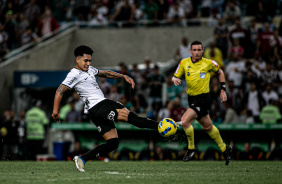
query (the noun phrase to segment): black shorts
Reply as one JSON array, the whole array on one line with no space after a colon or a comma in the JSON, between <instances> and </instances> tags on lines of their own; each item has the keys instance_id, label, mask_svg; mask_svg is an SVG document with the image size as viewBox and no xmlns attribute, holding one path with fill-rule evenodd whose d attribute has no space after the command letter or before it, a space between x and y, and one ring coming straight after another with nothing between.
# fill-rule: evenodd
<instances>
[{"instance_id":1,"label":"black shorts","mask_svg":"<svg viewBox=\"0 0 282 184\"><path fill-rule=\"evenodd\" d=\"M188 99L189 107L193 109L197 114L198 117L197 120L201 120L200 119L208 114L209 114L210 103L210 94L208 93L204 93L206 94L202 94L194 96L189 96L188 94Z\"/></svg>"},{"instance_id":2,"label":"black shorts","mask_svg":"<svg viewBox=\"0 0 282 184\"><path fill-rule=\"evenodd\" d=\"M117 109L121 109L125 107L121 104L121 103L106 99L97 104L89 110L89 115L90 119L96 126L98 130L99 134L103 135L107 132L114 128L116 128L114 123L117 119L118 115Z\"/></svg>"}]
</instances>

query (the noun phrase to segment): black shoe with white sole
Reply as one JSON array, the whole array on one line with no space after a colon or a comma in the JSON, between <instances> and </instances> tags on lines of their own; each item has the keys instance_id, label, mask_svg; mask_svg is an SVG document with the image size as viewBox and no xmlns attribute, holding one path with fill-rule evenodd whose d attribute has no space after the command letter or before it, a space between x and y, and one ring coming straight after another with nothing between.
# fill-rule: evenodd
<instances>
[{"instance_id":1,"label":"black shoe with white sole","mask_svg":"<svg viewBox=\"0 0 282 184\"><path fill-rule=\"evenodd\" d=\"M195 153L195 149L188 149L186 153L183 158L183 161L187 162L188 161L192 158L193 158L193 157Z\"/></svg>"},{"instance_id":2,"label":"black shoe with white sole","mask_svg":"<svg viewBox=\"0 0 282 184\"><path fill-rule=\"evenodd\" d=\"M226 163L225 161L225 165L228 165L231 158L232 150L232 148L229 144L228 146L227 144L226 149L223 153L223 155L225 159Z\"/></svg>"}]
</instances>

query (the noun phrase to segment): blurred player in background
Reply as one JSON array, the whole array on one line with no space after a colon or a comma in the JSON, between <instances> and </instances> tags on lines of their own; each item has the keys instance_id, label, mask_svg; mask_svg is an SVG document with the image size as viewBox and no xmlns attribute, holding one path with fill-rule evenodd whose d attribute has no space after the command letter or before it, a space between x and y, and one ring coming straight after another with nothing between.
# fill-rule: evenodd
<instances>
[{"instance_id":1,"label":"blurred player in background","mask_svg":"<svg viewBox=\"0 0 282 184\"><path fill-rule=\"evenodd\" d=\"M219 130L213 125L208 111L210 106L209 84L210 80L210 73L211 71L215 72L218 76L220 82L221 88L220 97L222 102L226 102L227 98L225 84L225 79L223 71L221 70L216 62L202 57L203 52L204 50L201 42L195 40L191 45L190 51L193 56L182 60L176 70L172 79L172 80L176 86L181 85L181 76L185 74L185 78L187 85L187 91L189 104L189 108L187 110L183 115L180 122L176 122L180 125L182 125L188 140L188 150L185 155L183 159L185 162L189 160L193 157L195 152L194 137L194 130L191 124L196 118L208 134L218 145L221 150L226 161L226 165L230 164L229 163L230 157L232 150L231 146L225 144L222 139L220 135Z\"/></svg>"},{"instance_id":2,"label":"blurred player in background","mask_svg":"<svg viewBox=\"0 0 282 184\"><path fill-rule=\"evenodd\" d=\"M74 160L78 171L84 172L84 166L87 161L104 155L118 148L119 143L117 131L114 122L119 121L127 122L137 127L142 128L158 129L158 122L145 118L139 117L135 114L124 107L121 103L104 98L104 95L95 79L96 76L114 79L123 79L130 84L133 89L136 83L129 76L110 71L102 71L90 66L93 52L92 49L83 45L78 47L73 51L76 59L76 66L70 71L65 79L58 88L55 94L53 111L52 116L55 121L60 121L59 110L59 106L64 93L73 88L75 89L85 104L85 113L88 113L91 121L96 125L99 133L107 142L98 146L94 149L81 156L75 156Z\"/></svg>"},{"instance_id":3,"label":"blurred player in background","mask_svg":"<svg viewBox=\"0 0 282 184\"><path fill-rule=\"evenodd\" d=\"M42 102L43 101L39 100L34 104L36 105L26 112L26 116L25 118L27 130L27 137L28 159L31 160L36 160L36 156L37 154L41 154L44 152L43 147L44 139L45 139L49 121L47 117L46 112L41 109Z\"/></svg>"}]
</instances>

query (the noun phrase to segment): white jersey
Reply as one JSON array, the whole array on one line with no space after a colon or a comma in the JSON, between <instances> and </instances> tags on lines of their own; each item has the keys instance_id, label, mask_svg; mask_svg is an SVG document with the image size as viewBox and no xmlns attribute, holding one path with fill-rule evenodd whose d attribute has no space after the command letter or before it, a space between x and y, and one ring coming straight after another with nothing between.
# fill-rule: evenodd
<instances>
[{"instance_id":1,"label":"white jersey","mask_svg":"<svg viewBox=\"0 0 282 184\"><path fill-rule=\"evenodd\" d=\"M85 104L84 111L86 113L88 113L89 108L90 109L98 103L105 99L104 95L99 86L96 80L95 75L97 75L99 71L95 68L91 66L90 66L87 71L77 70L79 69L74 68L70 71L65 79L62 83L62 84L70 89L74 88L77 92L78 94Z\"/></svg>"}]
</instances>

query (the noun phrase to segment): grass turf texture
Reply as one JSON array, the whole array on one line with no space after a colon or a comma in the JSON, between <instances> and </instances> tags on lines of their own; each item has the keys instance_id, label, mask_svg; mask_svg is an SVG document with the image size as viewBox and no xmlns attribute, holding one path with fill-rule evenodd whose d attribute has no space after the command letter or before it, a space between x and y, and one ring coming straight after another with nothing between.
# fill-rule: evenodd
<instances>
[{"instance_id":1,"label":"grass turf texture","mask_svg":"<svg viewBox=\"0 0 282 184\"><path fill-rule=\"evenodd\" d=\"M74 183L84 183L82 184L93 183L97 184L102 183L104 184L109 183L144 183L148 184L153 183L169 184L174 183L180 184L181 183L204 183L202 184L212 183L216 184L221 183L235 184L242 183L252 184L265 183L269 184L274 183L282 183L282 162L256 161L231 161L229 166L225 166L225 161L191 161L187 162L177 161L159 161L151 162L147 161L143 162L131 161L111 161L106 163L98 161L91 161L87 163L85 168L86 172L83 173L76 171L75 166L73 162L32 162L0 161L0 184L32 183L37 184L44 183L57 183L61 184Z\"/></svg>"}]
</instances>

